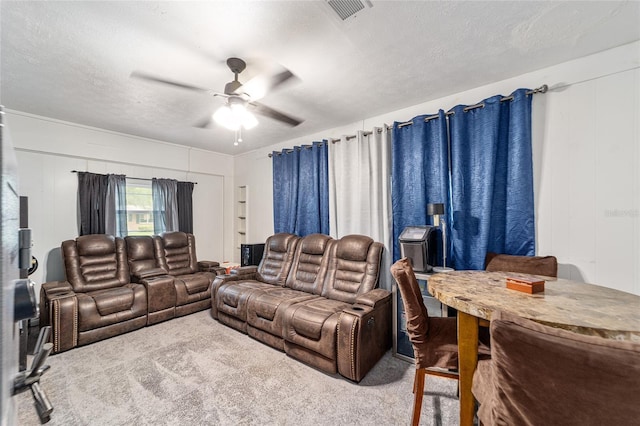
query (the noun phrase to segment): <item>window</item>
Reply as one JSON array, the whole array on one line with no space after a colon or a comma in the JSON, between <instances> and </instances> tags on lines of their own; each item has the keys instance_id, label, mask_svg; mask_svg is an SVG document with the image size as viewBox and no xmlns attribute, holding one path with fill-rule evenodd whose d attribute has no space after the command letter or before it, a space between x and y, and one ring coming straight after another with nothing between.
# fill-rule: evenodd
<instances>
[{"instance_id":1,"label":"window","mask_svg":"<svg viewBox=\"0 0 640 426\"><path fill-rule=\"evenodd\" d=\"M144 180L127 178L126 183L127 215L127 221L128 235L132 236L143 235L153 235L154 231L153 214L153 204L151 182Z\"/></svg>"}]
</instances>

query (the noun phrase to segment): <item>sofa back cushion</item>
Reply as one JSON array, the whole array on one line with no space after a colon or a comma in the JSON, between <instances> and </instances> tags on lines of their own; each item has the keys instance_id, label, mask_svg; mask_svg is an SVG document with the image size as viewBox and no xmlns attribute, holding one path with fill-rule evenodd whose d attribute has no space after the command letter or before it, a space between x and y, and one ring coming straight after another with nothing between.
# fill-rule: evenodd
<instances>
[{"instance_id":1,"label":"sofa back cushion","mask_svg":"<svg viewBox=\"0 0 640 426\"><path fill-rule=\"evenodd\" d=\"M336 242L330 236L321 234L311 234L301 239L297 245L291 271L288 275L285 286L297 290L307 292L307 293L321 295L323 283L326 275L329 257L328 254L330 246Z\"/></svg>"},{"instance_id":2,"label":"sofa back cushion","mask_svg":"<svg viewBox=\"0 0 640 426\"><path fill-rule=\"evenodd\" d=\"M151 236L127 236L125 239L127 250L127 256L130 273L135 276L140 275L142 272L155 269L159 267L157 260L156 260L153 240Z\"/></svg>"},{"instance_id":3,"label":"sofa back cushion","mask_svg":"<svg viewBox=\"0 0 640 426\"><path fill-rule=\"evenodd\" d=\"M284 233L279 233L269 237L266 242L263 257L257 269L257 280L270 284L284 286L291 267L297 245L300 237L292 234Z\"/></svg>"},{"instance_id":4,"label":"sofa back cushion","mask_svg":"<svg viewBox=\"0 0 640 426\"><path fill-rule=\"evenodd\" d=\"M129 283L129 270L126 258L126 251L123 239L103 234L92 234L78 237L74 240L64 241L61 246L62 254L64 261L67 280L72 286L75 292L86 292L111 288L119 287Z\"/></svg>"},{"instance_id":5,"label":"sofa back cushion","mask_svg":"<svg viewBox=\"0 0 640 426\"><path fill-rule=\"evenodd\" d=\"M153 236L154 247L159 265L168 274L174 276L191 274L198 271L195 242L195 238L193 234L189 234L182 232L166 232L158 236Z\"/></svg>"},{"instance_id":6,"label":"sofa back cushion","mask_svg":"<svg viewBox=\"0 0 640 426\"><path fill-rule=\"evenodd\" d=\"M357 296L375 288L378 284L380 264L383 247L381 243L375 242L369 237L362 235L349 235L342 238L332 245L329 252L328 268L321 295L324 297L348 303L354 303Z\"/></svg>"}]
</instances>

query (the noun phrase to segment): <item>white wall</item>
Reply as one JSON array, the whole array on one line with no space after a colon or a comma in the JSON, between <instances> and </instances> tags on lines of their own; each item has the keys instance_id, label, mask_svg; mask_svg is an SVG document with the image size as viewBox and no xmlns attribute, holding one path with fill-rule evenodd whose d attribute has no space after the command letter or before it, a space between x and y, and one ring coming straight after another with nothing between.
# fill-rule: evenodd
<instances>
[{"instance_id":1,"label":"white wall","mask_svg":"<svg viewBox=\"0 0 640 426\"><path fill-rule=\"evenodd\" d=\"M112 132L9 110L5 117L14 143L18 163L20 195L29 196L29 225L32 230L34 255L40 261L40 268L30 277L39 285L45 281L64 278L58 249L62 241L75 238L78 234L77 209L77 176L72 170L100 173L120 173L132 177L146 178L159 177L198 182L193 191L194 219L197 253L199 259L223 261L232 258L233 214L231 201L233 184L233 165L230 156Z\"/></svg>"},{"instance_id":2,"label":"white wall","mask_svg":"<svg viewBox=\"0 0 640 426\"><path fill-rule=\"evenodd\" d=\"M533 136L537 239L537 253L541 255L554 254L560 262L559 273L561 277L593 283L640 295L640 41L594 55L533 72L379 116L365 119L361 122L286 141L276 145L235 157L235 181L248 186L250 224L248 238L260 242L273 233L273 220L271 160L266 156L271 151L355 132L395 121L405 121L415 116L449 109L458 104L472 104L499 93L506 95L521 87L535 88L547 83L551 92L534 96L533 111Z\"/></svg>"}]
</instances>

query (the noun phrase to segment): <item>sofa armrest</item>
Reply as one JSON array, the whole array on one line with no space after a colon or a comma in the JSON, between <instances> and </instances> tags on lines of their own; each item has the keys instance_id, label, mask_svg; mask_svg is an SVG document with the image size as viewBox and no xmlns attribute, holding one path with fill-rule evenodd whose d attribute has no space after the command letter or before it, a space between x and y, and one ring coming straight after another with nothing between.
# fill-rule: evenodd
<instances>
[{"instance_id":1,"label":"sofa armrest","mask_svg":"<svg viewBox=\"0 0 640 426\"><path fill-rule=\"evenodd\" d=\"M139 271L131 275L131 282L138 283L143 283L144 280L165 275L167 275L166 271L160 268L153 268Z\"/></svg>"},{"instance_id":2,"label":"sofa armrest","mask_svg":"<svg viewBox=\"0 0 640 426\"><path fill-rule=\"evenodd\" d=\"M387 290L381 289L375 289L356 297L355 304L368 306L374 308L380 304L387 303L387 298L390 302L391 298L391 292Z\"/></svg>"},{"instance_id":3,"label":"sofa armrest","mask_svg":"<svg viewBox=\"0 0 640 426\"><path fill-rule=\"evenodd\" d=\"M43 283L40 290L39 307L40 314L39 323L40 327L51 325L50 322L50 299L57 294L73 292L72 286L67 281L53 281L51 282Z\"/></svg>"},{"instance_id":4,"label":"sofa armrest","mask_svg":"<svg viewBox=\"0 0 640 426\"><path fill-rule=\"evenodd\" d=\"M65 281L53 281L51 282L47 282L42 284L41 289L41 295L44 295L45 297L53 295L57 293L62 293L71 291L73 293L73 288L69 282Z\"/></svg>"},{"instance_id":5,"label":"sofa armrest","mask_svg":"<svg viewBox=\"0 0 640 426\"><path fill-rule=\"evenodd\" d=\"M198 261L197 264L199 272L216 272L216 268L220 266L220 263L215 261Z\"/></svg>"},{"instance_id":6,"label":"sofa armrest","mask_svg":"<svg viewBox=\"0 0 640 426\"><path fill-rule=\"evenodd\" d=\"M53 352L56 353L68 350L77 346L78 334L78 307L76 295L72 287L68 282L60 281L44 283L41 288L40 301L40 326L51 325L52 329L51 340L53 344Z\"/></svg>"},{"instance_id":7,"label":"sofa armrest","mask_svg":"<svg viewBox=\"0 0 640 426\"><path fill-rule=\"evenodd\" d=\"M220 287L224 284L235 281L238 281L239 279L237 275L225 274L218 274L215 278L211 286L211 315L213 319L218 319L218 312L216 302L217 292Z\"/></svg>"},{"instance_id":8,"label":"sofa armrest","mask_svg":"<svg viewBox=\"0 0 640 426\"><path fill-rule=\"evenodd\" d=\"M256 276L258 267L254 265L247 266L236 268L231 270L231 274L238 276L238 279L245 280L251 280L256 279Z\"/></svg>"},{"instance_id":9,"label":"sofa armrest","mask_svg":"<svg viewBox=\"0 0 640 426\"><path fill-rule=\"evenodd\" d=\"M222 267L213 267L211 272L215 272L216 275L222 275L226 274L226 268Z\"/></svg>"},{"instance_id":10,"label":"sofa armrest","mask_svg":"<svg viewBox=\"0 0 640 426\"><path fill-rule=\"evenodd\" d=\"M355 304L343 310L339 318L337 334L337 360L338 372L343 376L358 383L363 378L391 346L392 340L391 335L391 296L387 297L383 292L390 293L385 290L381 293L373 290L371 296L378 295L378 297L363 298L364 301L375 306L369 306L365 304Z\"/></svg>"}]
</instances>

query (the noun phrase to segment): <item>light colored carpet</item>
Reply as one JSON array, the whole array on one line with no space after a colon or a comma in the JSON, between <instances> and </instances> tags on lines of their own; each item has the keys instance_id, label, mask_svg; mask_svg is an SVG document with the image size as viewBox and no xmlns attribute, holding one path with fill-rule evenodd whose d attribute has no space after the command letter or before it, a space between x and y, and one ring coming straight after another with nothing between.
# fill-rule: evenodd
<instances>
[{"instance_id":1,"label":"light colored carpet","mask_svg":"<svg viewBox=\"0 0 640 426\"><path fill-rule=\"evenodd\" d=\"M208 310L172 320L50 357L48 361L51 368L44 376L41 383L54 407L50 425L382 425L406 425L410 423L414 366L387 353L360 383L356 384L341 377L322 373L212 319ZM427 376L421 421L425 425L457 425L459 403L456 397L457 381ZM39 421L32 403L30 391L17 396L19 425L38 425Z\"/></svg>"}]
</instances>

